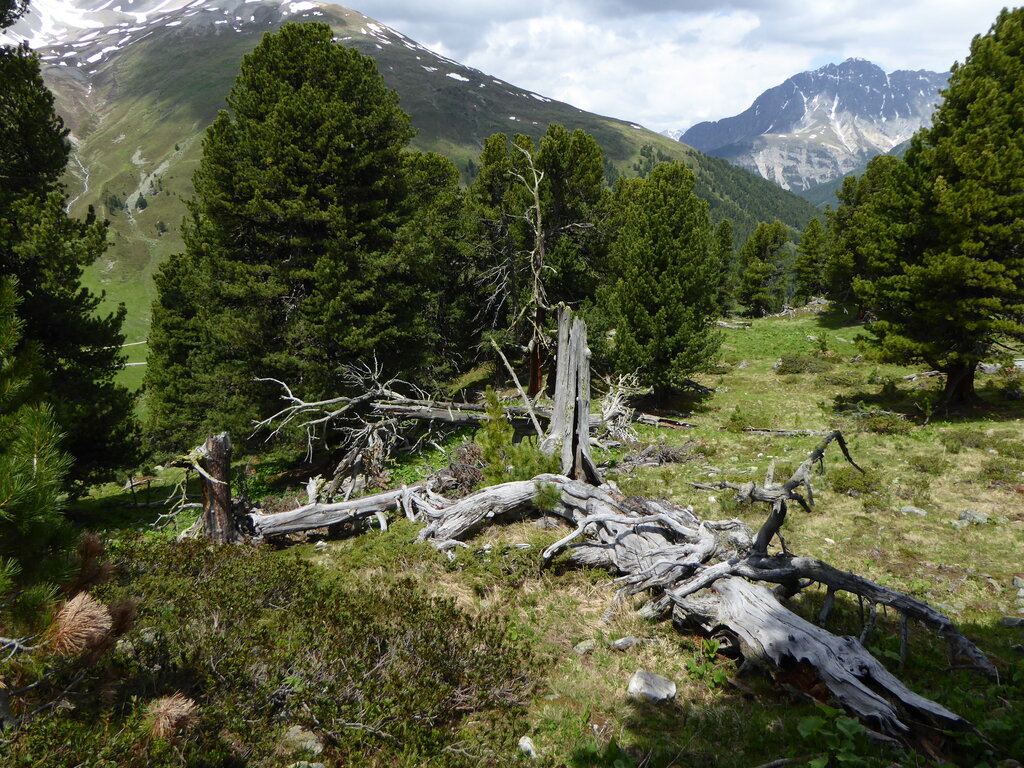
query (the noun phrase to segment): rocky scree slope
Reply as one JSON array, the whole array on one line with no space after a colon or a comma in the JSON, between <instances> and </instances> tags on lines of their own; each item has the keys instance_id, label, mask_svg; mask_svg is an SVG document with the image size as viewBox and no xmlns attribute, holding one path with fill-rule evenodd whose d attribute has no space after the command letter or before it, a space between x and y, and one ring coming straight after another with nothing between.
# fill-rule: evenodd
<instances>
[{"instance_id":1,"label":"rocky scree slope","mask_svg":"<svg viewBox=\"0 0 1024 768\"><path fill-rule=\"evenodd\" d=\"M879 66L862 59L849 59L840 64L830 64L814 71L800 73L760 95L747 110L736 116L692 126L678 140L754 172L789 190L800 191L845 175L876 155L889 152L912 136L922 126L928 124L949 77L949 72L911 71L884 72Z\"/></svg>"}]
</instances>

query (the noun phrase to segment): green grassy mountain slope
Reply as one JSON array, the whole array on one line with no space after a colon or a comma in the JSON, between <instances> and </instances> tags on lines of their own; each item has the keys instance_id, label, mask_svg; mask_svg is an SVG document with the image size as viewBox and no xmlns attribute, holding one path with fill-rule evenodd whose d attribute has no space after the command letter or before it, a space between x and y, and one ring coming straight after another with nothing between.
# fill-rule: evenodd
<instances>
[{"instance_id":1,"label":"green grassy mountain slope","mask_svg":"<svg viewBox=\"0 0 1024 768\"><path fill-rule=\"evenodd\" d=\"M686 162L696 173L698 193L708 200L715 218L731 217L738 239L753 230L759 220L778 218L799 229L813 213L811 205L760 178L633 124L586 112L517 87L440 56L355 11L331 4L222 1L215 5L190 6L154 17L136 28L124 24L41 50L45 76L76 145L68 180L72 212L82 215L90 204L111 221L112 248L88 273L88 283L129 306L128 341L144 340L148 327L154 269L181 246L179 228L191 190L191 176L201 156L201 135L223 104L243 58L265 33L288 21L320 21L330 23L339 41L374 57L388 85L397 91L418 132L412 146L417 149L437 151L451 158L468 179L484 139L495 132L524 133L538 138L552 122L592 133L604 149L611 172L629 175L643 145L649 144L661 155ZM145 346L131 348L133 362L144 360Z\"/></svg>"}]
</instances>

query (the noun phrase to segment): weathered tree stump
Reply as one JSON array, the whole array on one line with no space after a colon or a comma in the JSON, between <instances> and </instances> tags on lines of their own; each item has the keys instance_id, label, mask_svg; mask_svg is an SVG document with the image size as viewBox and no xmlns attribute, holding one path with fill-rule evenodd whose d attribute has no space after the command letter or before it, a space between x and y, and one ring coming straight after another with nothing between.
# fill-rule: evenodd
<instances>
[{"instance_id":1,"label":"weathered tree stump","mask_svg":"<svg viewBox=\"0 0 1024 768\"><path fill-rule=\"evenodd\" d=\"M575 479L581 479L594 485L601 485L602 479L590 452L590 351L587 346L585 322L574 316L570 309L563 306L559 312L558 341L555 394L548 436L542 443L541 450L549 455L560 454L562 474Z\"/></svg>"},{"instance_id":2,"label":"weathered tree stump","mask_svg":"<svg viewBox=\"0 0 1024 768\"><path fill-rule=\"evenodd\" d=\"M202 516L204 529L208 540L215 544L224 544L234 542L241 538L233 517L231 493L231 469L232 445L227 432L207 438L197 464L201 468L202 496L203 511Z\"/></svg>"}]
</instances>

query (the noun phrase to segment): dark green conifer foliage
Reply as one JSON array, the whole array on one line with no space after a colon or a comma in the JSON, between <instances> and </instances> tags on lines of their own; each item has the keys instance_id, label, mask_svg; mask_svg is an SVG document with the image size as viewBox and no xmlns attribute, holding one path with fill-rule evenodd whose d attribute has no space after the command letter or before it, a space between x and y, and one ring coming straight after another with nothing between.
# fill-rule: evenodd
<instances>
[{"instance_id":1,"label":"dark green conifer foliage","mask_svg":"<svg viewBox=\"0 0 1024 768\"><path fill-rule=\"evenodd\" d=\"M606 266L607 241L597 223L608 210L603 154L597 142L582 130L569 131L560 125L550 125L537 146L529 136L495 134L485 141L477 175L469 189L468 210L476 225L476 250L480 254L479 269L486 297L485 325L497 331L509 331L518 344L527 342L537 318L533 274L539 258L543 306L552 306L563 301L575 304L592 297ZM536 202L530 187L534 181L533 168L540 178L540 236L530 224Z\"/></svg>"},{"instance_id":2,"label":"dark green conifer foliage","mask_svg":"<svg viewBox=\"0 0 1024 768\"><path fill-rule=\"evenodd\" d=\"M465 193L460 185L458 169L446 158L439 154L409 152L402 157L407 189L408 218L396 234L394 253L395 269L414 269L419 295L415 300L424 306L416 319L416 334L430 350L427 359L434 378L449 377L459 371L480 340L476 317L483 300L476 274L476 262L471 241L471 226L466 212Z\"/></svg>"},{"instance_id":3,"label":"dark green conifer foliage","mask_svg":"<svg viewBox=\"0 0 1024 768\"><path fill-rule=\"evenodd\" d=\"M825 291L825 261L826 255L824 233L819 218L812 218L805 229L797 246L794 268L796 282L795 294L798 299L804 301L812 297L823 296Z\"/></svg>"},{"instance_id":4,"label":"dark green conifer foliage","mask_svg":"<svg viewBox=\"0 0 1024 768\"><path fill-rule=\"evenodd\" d=\"M26 12L28 3L27 0L0 0L0 29L4 29L14 23L20 16Z\"/></svg>"},{"instance_id":5,"label":"dark green conifer foliage","mask_svg":"<svg viewBox=\"0 0 1024 768\"><path fill-rule=\"evenodd\" d=\"M885 241L887 250L897 252L902 236L899 231L910 223L914 217L898 219L889 215L888 209L902 210L909 215L904 205L910 201L904 194L910 195L914 193L901 178L907 169L898 157L882 155L871 160L861 177L847 177L837 195L840 204L838 209L826 211L827 229L825 239L824 287L826 296L833 302L844 305L857 304L859 313L863 312L860 301L854 290L854 278L868 275L873 254ZM906 188L902 191L897 190L901 185Z\"/></svg>"},{"instance_id":6,"label":"dark green conifer foliage","mask_svg":"<svg viewBox=\"0 0 1024 768\"><path fill-rule=\"evenodd\" d=\"M719 315L725 315L730 311L732 304L732 298L735 288L735 259L732 227L730 219L723 219L715 229L715 253L717 276L716 309Z\"/></svg>"},{"instance_id":7,"label":"dark green conifer foliage","mask_svg":"<svg viewBox=\"0 0 1024 768\"><path fill-rule=\"evenodd\" d=\"M546 265L549 270L546 287L549 300L553 304L564 302L575 304L594 295L599 275L605 270L606 243L598 226L607 194L605 178L603 152L595 139L580 128L571 132L559 125L550 125L540 142L536 160L538 168L544 175L542 186L542 199L544 206Z\"/></svg>"},{"instance_id":8,"label":"dark green conifer foliage","mask_svg":"<svg viewBox=\"0 0 1024 768\"><path fill-rule=\"evenodd\" d=\"M171 259L156 282L161 293L154 306L154 347L147 378L151 401L150 432L159 445L180 447L211 429L246 435L253 419L273 406L279 392L254 378L271 377L286 381L302 396L315 398L344 391L343 366L376 360L390 374L419 365L428 349L420 337L424 329L420 283L424 276L421 244L414 245L406 227L410 214L402 152L412 134L409 120L367 56L332 42L330 27L322 24L288 24L266 37L244 60L227 106L208 130L184 233L186 252Z\"/></svg>"},{"instance_id":9,"label":"dark green conifer foliage","mask_svg":"<svg viewBox=\"0 0 1024 768\"><path fill-rule=\"evenodd\" d=\"M49 406L41 401L39 389L33 385L39 362L35 346L23 344L22 333L23 324L17 314L18 301L13 278L0 279L0 432L3 436L0 446L0 594L5 604L15 586L34 583L54 573L63 564L69 533L60 513L66 475L72 458L61 450L61 435Z\"/></svg>"},{"instance_id":10,"label":"dark green conifer foliage","mask_svg":"<svg viewBox=\"0 0 1024 768\"><path fill-rule=\"evenodd\" d=\"M738 257L739 280L737 299L745 308L749 316L757 317L780 312L785 299L786 277L784 265L785 249L789 239L785 225L778 221L770 223L761 223L740 249Z\"/></svg>"},{"instance_id":11,"label":"dark green conifer foliage","mask_svg":"<svg viewBox=\"0 0 1024 768\"><path fill-rule=\"evenodd\" d=\"M628 202L611 254L619 279L599 296L602 310L615 329L614 354L616 367L621 373L638 371L642 382L654 388L657 397L664 396L692 373L708 368L721 342L713 327L717 283L715 243L706 203L694 195L694 175L681 163L664 163L653 170L648 179L621 186L620 193Z\"/></svg>"},{"instance_id":12,"label":"dark green conifer foliage","mask_svg":"<svg viewBox=\"0 0 1024 768\"><path fill-rule=\"evenodd\" d=\"M69 477L80 490L85 484L110 477L113 470L136 463L136 440L132 398L125 388L114 383L114 376L124 363L121 355L123 310L104 316L97 315L101 299L80 286L82 270L102 254L106 246L106 226L90 213L85 222L66 216L65 194L58 182L68 160L67 130L53 108L53 97L42 81L37 57L26 46L0 47L0 189L0 275L16 277L23 300L19 310L25 339L37 347L40 363L35 386L45 393L66 436L64 446L76 460Z\"/></svg>"},{"instance_id":13,"label":"dark green conifer foliage","mask_svg":"<svg viewBox=\"0 0 1024 768\"><path fill-rule=\"evenodd\" d=\"M884 354L906 361L919 360L947 373L945 399L948 404L973 399L976 364L1005 345L1024 339L1024 112L1024 9L1003 10L988 34L975 36L966 62L954 67L945 98L935 114L932 126L917 133L888 189L890 204L879 206L875 219L883 224L870 242L867 269L854 283L857 292L879 319L870 326Z\"/></svg>"}]
</instances>

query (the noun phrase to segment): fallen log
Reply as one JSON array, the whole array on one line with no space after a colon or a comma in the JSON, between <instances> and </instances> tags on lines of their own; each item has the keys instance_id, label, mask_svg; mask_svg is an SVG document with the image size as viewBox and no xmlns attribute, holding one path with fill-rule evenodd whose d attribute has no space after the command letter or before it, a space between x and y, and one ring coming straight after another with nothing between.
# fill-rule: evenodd
<instances>
[{"instance_id":1,"label":"fallen log","mask_svg":"<svg viewBox=\"0 0 1024 768\"><path fill-rule=\"evenodd\" d=\"M831 431L821 430L799 429L792 430L746 427L742 431L749 434L758 434L778 436L811 436L824 437L829 435Z\"/></svg>"},{"instance_id":2,"label":"fallen log","mask_svg":"<svg viewBox=\"0 0 1024 768\"><path fill-rule=\"evenodd\" d=\"M541 554L545 564L564 552L573 563L615 571L621 594L652 593L645 616L671 616L678 625L733 638L744 658L778 673L797 665L812 670L832 699L886 738L911 746L941 737L941 730L973 730L973 726L954 712L911 691L871 655L858 639L837 636L799 616L782 602L778 590L767 589L758 582L781 585L784 595L794 596L815 583L826 587L829 595L820 619L823 624L838 591L896 610L904 623L911 619L943 635L957 664L966 664L992 676L995 670L983 652L957 629L948 617L921 601L809 557L767 551L785 518L787 502L795 501L806 509L813 505L810 471L834 442L853 464L840 433L830 433L787 480L776 484L770 474L764 485L721 483L694 487L736 490L739 500L765 503L772 509L758 533L739 520L703 521L691 509L662 500L624 496L613 487L592 485L555 473L489 487L457 501L447 500L425 484L334 505L311 505L278 515L250 515L254 532L297 530L300 524L330 525L343 520L359 520L400 509L408 516L426 523L418 537L444 552L459 545L486 525L540 512L535 501L546 485L558 489L558 505L543 513L561 519L571 530Z\"/></svg>"}]
</instances>

